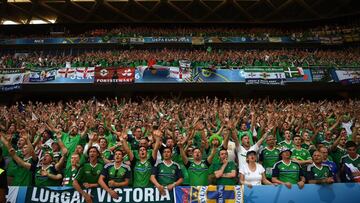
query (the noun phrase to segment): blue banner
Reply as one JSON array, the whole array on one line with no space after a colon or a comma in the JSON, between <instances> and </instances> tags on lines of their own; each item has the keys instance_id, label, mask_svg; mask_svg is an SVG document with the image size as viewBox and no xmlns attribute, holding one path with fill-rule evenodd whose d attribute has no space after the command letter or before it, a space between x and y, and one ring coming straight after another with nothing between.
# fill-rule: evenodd
<instances>
[{"instance_id":1,"label":"blue banner","mask_svg":"<svg viewBox=\"0 0 360 203\"><path fill-rule=\"evenodd\" d=\"M275 186L263 185L250 188L246 186L224 186L220 185L200 186L181 186L175 187L174 191L170 191L166 190L166 194L162 197L156 188L118 188L114 189L119 195L120 199L113 199L103 188L95 188L85 189L84 191L92 195L94 203L101 202L126 202L179 203L240 203L269 202L273 203L294 202L292 203L303 202L311 203L315 202L342 203L346 202L355 203L360 200L360 184L356 183L336 183L328 185L322 184L317 185L313 184L305 184L304 189L299 189L298 185L292 185L291 190L283 185ZM8 191L7 202L13 203L38 202L60 202L64 203L71 202L77 203L84 202L82 196L75 190L71 187L17 187L11 186Z\"/></svg>"},{"instance_id":2,"label":"blue banner","mask_svg":"<svg viewBox=\"0 0 360 203\"><path fill-rule=\"evenodd\" d=\"M338 184L324 185L305 184L304 189L299 189L297 185L292 185L291 190L282 185L278 186L254 186L251 188L244 186L242 194L241 192L240 186L215 186L193 187L188 186L176 187L175 198L176 203L210 203L224 203L229 202L238 203L242 202L242 198L245 203L264 202L278 203L289 202L305 202L309 203L318 202L337 203L352 202L358 202L360 199L360 184L356 183L345 184L337 183Z\"/></svg>"},{"instance_id":3,"label":"blue banner","mask_svg":"<svg viewBox=\"0 0 360 203\"><path fill-rule=\"evenodd\" d=\"M311 70L312 78L313 82L334 82L334 80L331 74L331 68L323 67L312 67Z\"/></svg>"},{"instance_id":4,"label":"blue banner","mask_svg":"<svg viewBox=\"0 0 360 203\"><path fill-rule=\"evenodd\" d=\"M357 84L360 83L360 72L359 68L336 68L331 70L331 74L335 81L345 85L353 84Z\"/></svg>"},{"instance_id":5,"label":"blue banner","mask_svg":"<svg viewBox=\"0 0 360 203\"><path fill-rule=\"evenodd\" d=\"M192 78L194 79L187 82L192 82L213 83L223 83L232 82L236 83L239 82L244 83L245 81L245 74L243 69L216 69L202 68L198 67L194 72Z\"/></svg>"}]
</instances>

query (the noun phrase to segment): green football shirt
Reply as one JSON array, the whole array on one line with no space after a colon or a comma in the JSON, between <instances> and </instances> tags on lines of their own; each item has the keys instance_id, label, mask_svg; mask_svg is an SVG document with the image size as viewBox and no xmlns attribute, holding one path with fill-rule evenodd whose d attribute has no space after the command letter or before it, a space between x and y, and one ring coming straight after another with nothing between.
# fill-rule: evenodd
<instances>
[{"instance_id":1,"label":"green football shirt","mask_svg":"<svg viewBox=\"0 0 360 203\"><path fill-rule=\"evenodd\" d=\"M221 177L216 179L216 184L219 185L236 185L237 183L236 178L227 178ZM224 173L229 173L234 170L236 171L236 167L234 162L233 161L229 161L227 165L224 170ZM212 167L211 173L213 173L221 168L223 164L221 163L213 163L211 169Z\"/></svg>"},{"instance_id":2,"label":"green football shirt","mask_svg":"<svg viewBox=\"0 0 360 203\"><path fill-rule=\"evenodd\" d=\"M153 168L152 175L156 175L155 176L157 180L162 186L166 186L173 183L177 181L178 179L183 177L181 172L180 165L177 163L172 161L171 164L167 165L166 163L162 162L159 163Z\"/></svg>"},{"instance_id":3,"label":"green football shirt","mask_svg":"<svg viewBox=\"0 0 360 203\"><path fill-rule=\"evenodd\" d=\"M303 148L299 149L294 148L291 150L292 152L291 158L295 158L302 161L306 160L310 160L311 158L310 152L307 150Z\"/></svg>"},{"instance_id":4,"label":"green football shirt","mask_svg":"<svg viewBox=\"0 0 360 203\"><path fill-rule=\"evenodd\" d=\"M75 178L80 184L87 183L93 184L98 182L98 179L102 170L104 166L104 165L100 163L96 163L96 164L97 165L93 166L88 162L89 163L85 163L79 170Z\"/></svg>"},{"instance_id":5,"label":"green football shirt","mask_svg":"<svg viewBox=\"0 0 360 203\"><path fill-rule=\"evenodd\" d=\"M74 180L77 173L78 173L78 169L76 168L73 169L71 168L65 170L63 176L64 176L63 179L62 185L65 186L72 186L73 182L73 180Z\"/></svg>"},{"instance_id":6,"label":"green football shirt","mask_svg":"<svg viewBox=\"0 0 360 203\"><path fill-rule=\"evenodd\" d=\"M324 164L323 163L319 169L315 164L312 164L307 166L306 175L306 179L309 180L321 180L330 177L332 177L332 173L328 165Z\"/></svg>"},{"instance_id":7,"label":"green football shirt","mask_svg":"<svg viewBox=\"0 0 360 203\"><path fill-rule=\"evenodd\" d=\"M330 155L335 163L336 163L338 167L340 166L341 158L347 154L347 153L346 149L342 148L339 146L337 146L337 147L334 151L330 152Z\"/></svg>"},{"instance_id":8,"label":"green football shirt","mask_svg":"<svg viewBox=\"0 0 360 203\"><path fill-rule=\"evenodd\" d=\"M53 180L48 177L49 176L42 176L41 173L41 167L40 167L36 170L35 175L35 186L39 187L54 186L60 186L60 182L57 180ZM49 165L45 170L46 170L48 174L56 175L58 173L53 165Z\"/></svg>"},{"instance_id":9,"label":"green football shirt","mask_svg":"<svg viewBox=\"0 0 360 203\"><path fill-rule=\"evenodd\" d=\"M359 170L360 170L360 155L356 155L358 156L354 159L353 159L347 154L341 158L341 165L346 164L344 163L349 164L351 164Z\"/></svg>"},{"instance_id":10,"label":"green football shirt","mask_svg":"<svg viewBox=\"0 0 360 203\"><path fill-rule=\"evenodd\" d=\"M126 179L131 179L131 170L129 166L125 164L122 163L118 168L116 168L115 163L111 163L106 165L105 166L101 173L105 178L105 182L107 183L108 181L113 180L118 183L126 181L124 180Z\"/></svg>"},{"instance_id":11,"label":"green football shirt","mask_svg":"<svg viewBox=\"0 0 360 203\"><path fill-rule=\"evenodd\" d=\"M198 164L197 164L193 161L188 161L188 162L185 166L188 170L189 177L189 181L191 186L207 186L208 184L209 167L210 165L207 160L203 160Z\"/></svg>"},{"instance_id":12,"label":"green football shirt","mask_svg":"<svg viewBox=\"0 0 360 203\"><path fill-rule=\"evenodd\" d=\"M155 160L151 157L144 162L142 162L138 159L134 158L132 162L131 161L131 166L133 173L133 187L152 187L153 185L150 180L150 177L152 173L152 167L155 163Z\"/></svg>"},{"instance_id":13,"label":"green football shirt","mask_svg":"<svg viewBox=\"0 0 360 203\"><path fill-rule=\"evenodd\" d=\"M278 148L285 147L289 149L293 149L294 147L293 143L291 140L290 143L287 143L286 140L282 140L284 141L279 142L278 146L280 147Z\"/></svg>"},{"instance_id":14,"label":"green football shirt","mask_svg":"<svg viewBox=\"0 0 360 203\"><path fill-rule=\"evenodd\" d=\"M259 159L262 163L262 164L265 169L265 173L267 178L271 178L272 176L272 169L275 163L279 161L279 156L280 152L279 149L275 148L274 147L271 151L268 147L265 147L260 153Z\"/></svg>"},{"instance_id":15,"label":"green football shirt","mask_svg":"<svg viewBox=\"0 0 360 203\"><path fill-rule=\"evenodd\" d=\"M82 137L78 134L76 136L72 136L67 133L62 132L64 133L62 133L62 138L61 138L64 145L68 150L68 157L71 157L72 155L75 151L77 145L80 144L81 140L82 141L84 140L80 138ZM67 159L66 168L72 167L71 166L71 158Z\"/></svg>"},{"instance_id":16,"label":"green football shirt","mask_svg":"<svg viewBox=\"0 0 360 203\"><path fill-rule=\"evenodd\" d=\"M26 162L31 164L31 169L29 170L18 165L14 162L15 166L16 167L11 167L10 171L13 175L13 179L11 183L11 186L32 186L33 184L33 172L31 171L34 171L36 166L36 162L30 157L27 159L22 159Z\"/></svg>"},{"instance_id":17,"label":"green football shirt","mask_svg":"<svg viewBox=\"0 0 360 203\"><path fill-rule=\"evenodd\" d=\"M303 174L303 172L299 164L295 162L291 161L290 162L289 164L285 164L283 161L279 161L274 165L273 170L272 177L277 177L280 181L285 182L290 182L291 184L295 184L299 181L301 176L305 176Z\"/></svg>"}]
</instances>

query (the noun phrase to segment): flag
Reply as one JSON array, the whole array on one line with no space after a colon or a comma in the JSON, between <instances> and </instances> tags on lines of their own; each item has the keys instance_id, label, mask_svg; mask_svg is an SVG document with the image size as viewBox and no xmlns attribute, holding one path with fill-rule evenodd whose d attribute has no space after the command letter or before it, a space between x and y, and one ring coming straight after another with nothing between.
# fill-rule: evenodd
<instances>
[{"instance_id":1,"label":"flag","mask_svg":"<svg viewBox=\"0 0 360 203\"><path fill-rule=\"evenodd\" d=\"M22 70L6 69L2 69L4 70L0 70L0 87L1 91L8 91L16 89L20 89L21 86L20 86L23 81L24 74Z\"/></svg>"},{"instance_id":2,"label":"flag","mask_svg":"<svg viewBox=\"0 0 360 203\"><path fill-rule=\"evenodd\" d=\"M70 78L75 79L75 75L76 71L75 69L66 67L66 68L59 69L57 73L57 78Z\"/></svg>"},{"instance_id":3,"label":"flag","mask_svg":"<svg viewBox=\"0 0 360 203\"><path fill-rule=\"evenodd\" d=\"M96 67L95 70L95 82L98 83L127 83L134 82L135 78L135 69L133 68L126 68L114 67L108 68Z\"/></svg>"},{"instance_id":4,"label":"flag","mask_svg":"<svg viewBox=\"0 0 360 203\"><path fill-rule=\"evenodd\" d=\"M282 85L284 84L285 76L284 70L281 68L255 68L249 67L251 68L245 68L244 72L245 76L245 80L246 84L257 84L276 85Z\"/></svg>"},{"instance_id":5,"label":"flag","mask_svg":"<svg viewBox=\"0 0 360 203\"><path fill-rule=\"evenodd\" d=\"M79 67L81 68L76 68L76 78L81 79L92 79L94 77L95 71L95 67Z\"/></svg>"},{"instance_id":6,"label":"flag","mask_svg":"<svg viewBox=\"0 0 360 203\"><path fill-rule=\"evenodd\" d=\"M288 68L284 68L284 71L286 78L300 77L304 76L304 72L302 68L300 67L286 67Z\"/></svg>"},{"instance_id":7,"label":"flag","mask_svg":"<svg viewBox=\"0 0 360 203\"><path fill-rule=\"evenodd\" d=\"M289 82L312 82L312 78L311 74L310 69L305 69L301 67L284 67L284 72L286 76L286 80L287 84Z\"/></svg>"},{"instance_id":8,"label":"flag","mask_svg":"<svg viewBox=\"0 0 360 203\"><path fill-rule=\"evenodd\" d=\"M56 69L48 68L38 68L38 69L30 71L29 74L29 82L45 82L53 80L55 80L56 74L57 76L57 71Z\"/></svg>"},{"instance_id":9,"label":"flag","mask_svg":"<svg viewBox=\"0 0 360 203\"><path fill-rule=\"evenodd\" d=\"M176 203L232 203L242 203L244 198L243 197L243 186L234 186L212 185L207 186L192 186L176 187L175 189Z\"/></svg>"},{"instance_id":10,"label":"flag","mask_svg":"<svg viewBox=\"0 0 360 203\"><path fill-rule=\"evenodd\" d=\"M338 68L331 71L335 73L336 74L332 74L334 77L336 82L339 82L343 84L353 84L360 83L360 70L359 70L356 68Z\"/></svg>"}]
</instances>

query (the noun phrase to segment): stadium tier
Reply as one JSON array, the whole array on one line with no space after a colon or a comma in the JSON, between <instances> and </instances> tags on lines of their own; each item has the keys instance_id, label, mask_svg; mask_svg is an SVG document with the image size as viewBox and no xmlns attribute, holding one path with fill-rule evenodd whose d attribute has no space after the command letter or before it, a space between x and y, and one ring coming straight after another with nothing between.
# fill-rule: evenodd
<instances>
[{"instance_id":1,"label":"stadium tier","mask_svg":"<svg viewBox=\"0 0 360 203\"><path fill-rule=\"evenodd\" d=\"M236 0L232 1L198 0L3 0L0 6L0 203L93 203L108 202L183 203L332 202L358 202L360 198L360 43L359 0Z\"/></svg>"}]
</instances>

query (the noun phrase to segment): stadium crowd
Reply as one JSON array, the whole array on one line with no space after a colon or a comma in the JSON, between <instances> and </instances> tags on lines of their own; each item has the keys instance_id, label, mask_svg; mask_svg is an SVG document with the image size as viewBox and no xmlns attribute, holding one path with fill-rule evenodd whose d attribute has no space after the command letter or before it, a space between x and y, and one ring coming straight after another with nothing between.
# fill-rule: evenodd
<instances>
[{"instance_id":1,"label":"stadium crowd","mask_svg":"<svg viewBox=\"0 0 360 203\"><path fill-rule=\"evenodd\" d=\"M179 60L190 60L192 63L192 67L196 67L200 66L205 67L213 66L230 67L255 66L299 66L303 67L316 66L328 66L332 67L343 66L360 66L360 50L357 48L352 48L334 51L330 50L305 50L299 49L289 50L285 49L281 50L212 50L210 46L207 50L176 50L170 49L148 50L129 50L119 51L87 52L77 55L75 54L66 56L58 55L48 55L39 53L11 55L3 55L0 59L0 68L24 68L53 67L92 67L96 66L107 67L135 67L145 65L154 64L170 66L179 66Z\"/></svg>"},{"instance_id":2,"label":"stadium crowd","mask_svg":"<svg viewBox=\"0 0 360 203\"><path fill-rule=\"evenodd\" d=\"M65 32L55 32L57 36L51 36L50 33L44 36L44 32L36 34L22 33L14 33L8 34L0 32L0 39L19 38L60 37L246 37L257 38L280 37L291 37L297 39L305 39L309 37L334 36L341 36L345 34L358 33L360 32L359 22L354 21L354 22L343 24L327 24L315 26L305 25L307 26L286 27L286 25L281 27L267 26L256 27L252 26L224 26L220 25L214 26L205 25L201 26L167 26L161 25L161 27L156 25L121 25L114 28L103 28L91 29L84 32L72 30L71 28L65 28Z\"/></svg>"},{"instance_id":3,"label":"stadium crowd","mask_svg":"<svg viewBox=\"0 0 360 203\"><path fill-rule=\"evenodd\" d=\"M15 186L72 186L84 196L87 202L91 202L91 197L80 188L102 187L115 199L118 195L113 189L117 187L157 187L162 194L178 185L191 185L195 186L212 184L225 185L243 184L251 187L255 185L266 184L275 185L282 184L289 188L296 184L301 188L307 183L328 184L335 182L360 182L360 107L360 100L323 100L319 101L258 99L254 100L232 100L213 98L182 98L160 99L154 98L119 99L62 101L46 103L40 102L17 103L11 106L1 106L0 127L0 147L5 158L1 163L6 166L9 184Z\"/></svg>"},{"instance_id":4,"label":"stadium crowd","mask_svg":"<svg viewBox=\"0 0 360 203\"><path fill-rule=\"evenodd\" d=\"M162 27L140 26L123 26L112 29L95 29L84 33L80 36L86 37L91 36L98 37L107 36L130 37L149 37L153 36L158 37L190 36L199 37L228 37L232 36L243 37L273 37L287 36L297 38L315 37L324 36L336 36L349 33L360 32L360 29L357 23L353 23L348 25L325 25L306 28L297 27L295 28L290 28L282 27L284 28L262 27L247 27L235 28L218 26L216 27L186 27L182 26L166 28Z\"/></svg>"}]
</instances>

